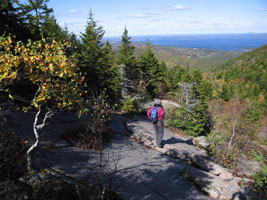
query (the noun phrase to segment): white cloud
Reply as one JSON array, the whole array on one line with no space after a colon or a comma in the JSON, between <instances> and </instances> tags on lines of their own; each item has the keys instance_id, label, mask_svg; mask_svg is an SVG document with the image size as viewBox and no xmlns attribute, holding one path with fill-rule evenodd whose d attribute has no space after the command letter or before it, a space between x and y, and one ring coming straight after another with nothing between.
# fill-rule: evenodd
<instances>
[{"instance_id":1,"label":"white cloud","mask_svg":"<svg viewBox=\"0 0 267 200\"><path fill-rule=\"evenodd\" d=\"M166 8L168 10L172 10L177 11L184 10L188 7L186 7L182 5L174 5L174 6Z\"/></svg>"},{"instance_id":2,"label":"white cloud","mask_svg":"<svg viewBox=\"0 0 267 200\"><path fill-rule=\"evenodd\" d=\"M87 12L83 12L75 10L69 10L71 11L65 13L61 13L58 15L65 17L84 17L88 16L88 13Z\"/></svg>"},{"instance_id":3,"label":"white cloud","mask_svg":"<svg viewBox=\"0 0 267 200\"><path fill-rule=\"evenodd\" d=\"M138 13L138 15L137 13L135 17L138 18L148 18L150 16L148 14Z\"/></svg>"}]
</instances>

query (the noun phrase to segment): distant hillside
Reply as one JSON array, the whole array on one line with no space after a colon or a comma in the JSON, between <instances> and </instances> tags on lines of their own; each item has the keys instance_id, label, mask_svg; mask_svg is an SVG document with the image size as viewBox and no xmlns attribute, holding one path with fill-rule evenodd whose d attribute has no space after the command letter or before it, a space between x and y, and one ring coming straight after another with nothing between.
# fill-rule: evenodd
<instances>
[{"instance_id":1,"label":"distant hillside","mask_svg":"<svg viewBox=\"0 0 267 200\"><path fill-rule=\"evenodd\" d=\"M267 110L267 45L249 52L245 53L223 64L215 70L215 82L223 88L222 92L225 99L231 98L235 95L239 95L244 99L253 99L264 105Z\"/></svg>"},{"instance_id":2,"label":"distant hillside","mask_svg":"<svg viewBox=\"0 0 267 200\"><path fill-rule=\"evenodd\" d=\"M170 67L174 66L179 63L183 66L190 65L188 66L194 68L198 68L202 71L209 71L215 68L220 64L230 60L235 57L240 55L242 53L236 52L224 51L212 50L193 48L184 48L170 47L154 45L151 45L151 47L156 56L161 60L165 61L168 67ZM139 52L146 48L146 45L138 45L136 49L138 53Z\"/></svg>"},{"instance_id":3,"label":"distant hillside","mask_svg":"<svg viewBox=\"0 0 267 200\"><path fill-rule=\"evenodd\" d=\"M194 68L199 68L202 72L209 71L216 68L218 66L223 63L230 60L235 57L239 56L242 53L236 52L226 51L212 50L193 48L182 48L165 46L153 45L151 43L151 48L159 60L164 60L168 67L172 67L178 64L180 64L183 66L189 65L189 67ZM134 44L136 48L136 56L140 55L142 51L146 49L146 43L134 43ZM111 43L115 52L118 52L118 47L119 43Z\"/></svg>"},{"instance_id":4,"label":"distant hillside","mask_svg":"<svg viewBox=\"0 0 267 200\"><path fill-rule=\"evenodd\" d=\"M249 52L244 53L241 55L232 59L229 61L221 65L217 70L217 71L231 69L231 68L241 66L250 67L255 64L265 64L265 68L266 67L267 61L267 44L259 48L253 50Z\"/></svg>"}]
</instances>

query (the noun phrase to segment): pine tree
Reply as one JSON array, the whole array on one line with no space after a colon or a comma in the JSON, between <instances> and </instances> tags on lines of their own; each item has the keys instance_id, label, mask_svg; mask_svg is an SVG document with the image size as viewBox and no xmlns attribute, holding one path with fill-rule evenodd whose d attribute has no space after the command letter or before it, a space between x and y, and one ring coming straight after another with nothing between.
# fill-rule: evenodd
<instances>
[{"instance_id":1,"label":"pine tree","mask_svg":"<svg viewBox=\"0 0 267 200\"><path fill-rule=\"evenodd\" d=\"M114 60L114 56L111 49L111 45L107 42L105 46L102 42L102 39L104 35L104 31L101 25L99 27L93 17L92 11L90 11L88 20L85 32L81 34L81 38L82 42L80 46L80 52L78 56L78 60L81 71L85 74L86 90L95 92L99 94L106 90L106 92L110 97L115 98L119 97L118 92L119 88L118 79L119 75L118 74L118 69L115 65Z\"/></svg>"},{"instance_id":2,"label":"pine tree","mask_svg":"<svg viewBox=\"0 0 267 200\"><path fill-rule=\"evenodd\" d=\"M93 17L92 11L90 11L88 20L85 32L81 34L81 45L80 47L81 49L79 57L79 65L84 73L86 74L86 82L88 87L95 90L96 89L101 85L103 80L98 78L101 73L102 63L101 59L103 55L102 49L103 45L101 41L104 35L104 31L102 27L97 25L96 22Z\"/></svg>"},{"instance_id":3,"label":"pine tree","mask_svg":"<svg viewBox=\"0 0 267 200\"><path fill-rule=\"evenodd\" d=\"M226 101L227 101L231 98L230 95L228 88L226 84L225 83L222 87L222 90L219 96L221 98L225 100Z\"/></svg>"},{"instance_id":4,"label":"pine tree","mask_svg":"<svg viewBox=\"0 0 267 200\"><path fill-rule=\"evenodd\" d=\"M42 33L44 38L50 37L57 40L58 41L62 41L67 40L67 33L63 30L62 29L58 24L54 16L51 16L47 15L44 19L44 21L42 25L41 30Z\"/></svg>"},{"instance_id":5,"label":"pine tree","mask_svg":"<svg viewBox=\"0 0 267 200\"><path fill-rule=\"evenodd\" d=\"M0 5L0 35L6 34L6 35L10 34L16 36L17 40L25 41L31 37L30 31L29 30L26 24L25 18L23 18L23 9L16 0L1 0Z\"/></svg>"},{"instance_id":6,"label":"pine tree","mask_svg":"<svg viewBox=\"0 0 267 200\"><path fill-rule=\"evenodd\" d=\"M158 92L161 97L165 95L164 94L168 91L167 80L166 81L167 75L167 68L166 64L162 59L162 61L159 66L160 73L158 79L159 82L158 87Z\"/></svg>"},{"instance_id":7,"label":"pine tree","mask_svg":"<svg viewBox=\"0 0 267 200\"><path fill-rule=\"evenodd\" d=\"M178 64L172 68L171 69L167 71L167 82L169 90L173 92L174 92L175 90L176 92L179 87L178 83L181 82L182 82L182 77L183 77L185 72L184 68L183 68L179 65Z\"/></svg>"},{"instance_id":8,"label":"pine tree","mask_svg":"<svg viewBox=\"0 0 267 200\"><path fill-rule=\"evenodd\" d=\"M117 59L118 64L123 65L124 70L125 72L125 76L129 79L133 79L136 77L136 73L138 73L136 69L136 60L134 54L135 47L131 44L131 40L130 42L131 37L128 36L128 31L126 27L125 28L122 37L122 42L120 46L119 45L118 61Z\"/></svg>"},{"instance_id":9,"label":"pine tree","mask_svg":"<svg viewBox=\"0 0 267 200\"><path fill-rule=\"evenodd\" d=\"M103 88L106 89L106 93L111 101L111 102L115 103L116 102L120 99L120 80L119 69L118 65L115 64L115 54L112 50L112 47L108 40L103 49L103 63L106 65L103 65L102 75L101 75L103 82Z\"/></svg>"},{"instance_id":10,"label":"pine tree","mask_svg":"<svg viewBox=\"0 0 267 200\"><path fill-rule=\"evenodd\" d=\"M147 91L150 97L155 97L157 92L158 85L160 81L162 73L162 72L160 69L159 61L158 60L152 50L148 41L146 51L141 54L138 65L139 65L140 73L142 74L142 78L144 79L148 79L149 80L149 84L147 86Z\"/></svg>"},{"instance_id":11,"label":"pine tree","mask_svg":"<svg viewBox=\"0 0 267 200\"><path fill-rule=\"evenodd\" d=\"M119 45L119 50L117 62L120 68L121 78L121 82L122 86L121 87L122 91L121 94L124 99L131 98L138 94L138 87L139 81L138 81L140 74L135 56L134 57L134 52L135 48L130 41L131 37L128 36L128 31L126 27L125 28L122 37L121 36L122 40L120 47Z\"/></svg>"},{"instance_id":12,"label":"pine tree","mask_svg":"<svg viewBox=\"0 0 267 200\"><path fill-rule=\"evenodd\" d=\"M28 25L35 39L39 40L42 36L43 38L43 33L41 32L41 28L47 17L48 16L53 12L53 9L47 7L47 4L49 0L28 0L28 3L22 4L20 5L22 6L26 16L27 16L27 19Z\"/></svg>"}]
</instances>

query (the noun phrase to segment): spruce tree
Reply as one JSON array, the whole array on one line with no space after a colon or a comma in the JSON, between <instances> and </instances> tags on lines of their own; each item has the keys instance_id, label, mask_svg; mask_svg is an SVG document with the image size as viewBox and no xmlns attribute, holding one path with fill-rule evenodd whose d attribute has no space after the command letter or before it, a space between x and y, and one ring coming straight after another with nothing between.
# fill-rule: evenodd
<instances>
[{"instance_id":1,"label":"spruce tree","mask_svg":"<svg viewBox=\"0 0 267 200\"><path fill-rule=\"evenodd\" d=\"M122 42L120 46L119 45L118 61L117 59L118 64L123 65L124 70L127 77L127 78L132 79L134 78L134 71L136 63L136 60L134 54L135 48L130 41L131 37L128 36L128 31L126 27L125 28L123 34L121 37L122 38Z\"/></svg>"},{"instance_id":2,"label":"spruce tree","mask_svg":"<svg viewBox=\"0 0 267 200\"><path fill-rule=\"evenodd\" d=\"M157 92L158 85L160 81L162 73L161 69L160 68L159 62L152 50L149 43L148 41L146 51L141 54L139 61L139 68L143 79L147 79L149 80L149 84L147 86L147 91L150 97L155 97L158 91Z\"/></svg>"},{"instance_id":3,"label":"spruce tree","mask_svg":"<svg viewBox=\"0 0 267 200\"><path fill-rule=\"evenodd\" d=\"M23 15L23 7L19 5L18 1L14 0L1 0L0 3L0 35L7 34L5 35L12 34L10 35L15 35L17 40L25 41L30 38L31 38L30 30L28 28L26 24L26 21Z\"/></svg>"},{"instance_id":4,"label":"spruce tree","mask_svg":"<svg viewBox=\"0 0 267 200\"><path fill-rule=\"evenodd\" d=\"M107 42L105 47L102 41L104 35L104 31L101 25L99 27L93 17L92 11L90 11L88 20L85 32L81 34L81 39L82 41L80 45L80 52L78 56L78 63L81 69L85 76L86 90L95 92L95 93L99 94L106 90L106 92L110 97L114 98L118 98L118 87L119 89L118 80L118 69L115 65L114 60L114 56L111 49L111 45Z\"/></svg>"},{"instance_id":5,"label":"spruce tree","mask_svg":"<svg viewBox=\"0 0 267 200\"><path fill-rule=\"evenodd\" d=\"M48 8L47 4L49 0L28 0L28 2L24 4L21 4L25 13L24 13L27 17L27 22L32 34L33 34L34 39L40 39L42 36L43 38L43 33L41 32L41 28L47 17L48 16L53 12L53 9L49 8Z\"/></svg>"},{"instance_id":6,"label":"spruce tree","mask_svg":"<svg viewBox=\"0 0 267 200\"><path fill-rule=\"evenodd\" d=\"M222 90L219 96L221 98L226 101L227 101L231 98L230 95L228 88L228 87L225 83L222 87Z\"/></svg>"},{"instance_id":7,"label":"spruce tree","mask_svg":"<svg viewBox=\"0 0 267 200\"><path fill-rule=\"evenodd\" d=\"M157 90L159 97L160 97L164 96L167 91L168 91L167 80L166 81L167 75L167 68L166 64L162 59L162 61L159 66L160 74L159 72L158 82L159 80L158 88L158 92Z\"/></svg>"},{"instance_id":8,"label":"spruce tree","mask_svg":"<svg viewBox=\"0 0 267 200\"><path fill-rule=\"evenodd\" d=\"M101 59L103 55L102 49L103 45L101 41L104 35L104 31L102 27L97 25L96 22L93 17L92 11L90 11L87 23L85 32L80 34L81 40L81 44L80 49L81 49L79 57L79 65L86 76L86 82L88 87L95 90L96 89L101 85L103 80L101 79L100 81L100 74L103 72L101 71L102 65L102 60Z\"/></svg>"},{"instance_id":9,"label":"spruce tree","mask_svg":"<svg viewBox=\"0 0 267 200\"><path fill-rule=\"evenodd\" d=\"M108 40L103 49L103 63L104 63L101 77L102 77L103 82L103 86L102 86L106 91L106 93L111 101L114 103L118 101L119 100L121 96L120 91L120 81L119 68L117 64L116 66L115 59L115 54L112 50L112 47Z\"/></svg>"},{"instance_id":10,"label":"spruce tree","mask_svg":"<svg viewBox=\"0 0 267 200\"><path fill-rule=\"evenodd\" d=\"M121 94L124 99L131 98L132 98L136 95L138 95L138 86L139 82L138 80L140 75L136 59L134 55L135 48L130 41L131 37L128 36L128 31L126 27L125 28L123 34L121 37L122 42L119 48L118 56L117 61L118 64L120 69L121 79L121 90L122 88Z\"/></svg>"},{"instance_id":11,"label":"spruce tree","mask_svg":"<svg viewBox=\"0 0 267 200\"><path fill-rule=\"evenodd\" d=\"M182 82L182 78L185 72L184 68L182 68L178 63L177 65L167 71L167 84L170 91L173 92L177 91L179 87L178 83L181 82Z\"/></svg>"},{"instance_id":12,"label":"spruce tree","mask_svg":"<svg viewBox=\"0 0 267 200\"><path fill-rule=\"evenodd\" d=\"M57 40L58 41L62 41L67 40L67 32L64 31L58 24L54 16L53 15L51 16L47 15L44 19L44 21L42 25L41 30L42 33L44 38L46 38L50 37Z\"/></svg>"}]
</instances>

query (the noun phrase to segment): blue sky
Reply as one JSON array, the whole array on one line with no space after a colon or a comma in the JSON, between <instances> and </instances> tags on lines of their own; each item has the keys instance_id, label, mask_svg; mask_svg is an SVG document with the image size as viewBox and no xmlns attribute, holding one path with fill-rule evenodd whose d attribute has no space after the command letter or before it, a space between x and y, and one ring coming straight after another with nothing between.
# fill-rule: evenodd
<instances>
[{"instance_id":1,"label":"blue sky","mask_svg":"<svg viewBox=\"0 0 267 200\"><path fill-rule=\"evenodd\" d=\"M105 32L105 36L121 36L125 26L127 27L130 36L141 35L187 34L223 33L246 33L250 32L263 33L267 33L267 0L50 0L47 5L54 9L54 14L61 27L67 25L68 29L76 34L84 31L90 8L92 11L95 19L99 25L103 26Z\"/></svg>"}]
</instances>

